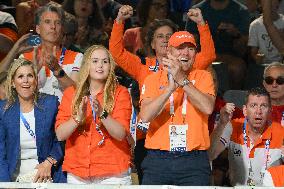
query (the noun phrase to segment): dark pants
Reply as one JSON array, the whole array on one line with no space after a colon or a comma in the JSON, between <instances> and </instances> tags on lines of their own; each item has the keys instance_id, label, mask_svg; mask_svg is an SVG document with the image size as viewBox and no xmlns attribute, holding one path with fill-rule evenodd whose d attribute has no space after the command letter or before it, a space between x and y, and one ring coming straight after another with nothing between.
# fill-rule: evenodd
<instances>
[{"instance_id":1,"label":"dark pants","mask_svg":"<svg viewBox=\"0 0 284 189\"><path fill-rule=\"evenodd\" d=\"M144 148L145 140L146 139L141 139L137 141L136 144L134 152L134 162L137 172L140 186L142 184L143 174L141 167L141 164L146 156L147 152L145 146Z\"/></svg>"},{"instance_id":2,"label":"dark pants","mask_svg":"<svg viewBox=\"0 0 284 189\"><path fill-rule=\"evenodd\" d=\"M172 152L156 150L148 150L147 155L144 160L142 164L143 176L142 185L168 185L191 186L210 186L210 181L211 170L209 162L207 151L201 151L179 152Z\"/></svg>"}]
</instances>

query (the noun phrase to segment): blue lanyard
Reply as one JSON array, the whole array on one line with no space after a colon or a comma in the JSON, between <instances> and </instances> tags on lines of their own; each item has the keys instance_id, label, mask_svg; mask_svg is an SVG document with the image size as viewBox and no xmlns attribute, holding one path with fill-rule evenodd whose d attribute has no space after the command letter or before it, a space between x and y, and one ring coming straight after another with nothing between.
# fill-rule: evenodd
<instances>
[{"instance_id":1,"label":"blue lanyard","mask_svg":"<svg viewBox=\"0 0 284 189\"><path fill-rule=\"evenodd\" d=\"M27 121L22 112L20 110L20 117L22 121L24 124L24 125L26 128L31 137L34 137L32 138L36 139L36 136L34 132L31 128L29 123Z\"/></svg>"},{"instance_id":2,"label":"blue lanyard","mask_svg":"<svg viewBox=\"0 0 284 189\"><path fill-rule=\"evenodd\" d=\"M246 131L247 119L245 119L243 126L243 136L244 144L247 149L247 156L249 161L249 157L250 151L248 145L248 139L247 139L248 137L246 135ZM267 139L265 143L265 159L264 164L267 170L267 166L269 165L267 165L269 153L270 145L270 139Z\"/></svg>"},{"instance_id":3,"label":"blue lanyard","mask_svg":"<svg viewBox=\"0 0 284 189\"><path fill-rule=\"evenodd\" d=\"M62 47L61 55L60 56L58 64L61 66L62 66L64 60L65 54L67 49L64 47Z\"/></svg>"},{"instance_id":4,"label":"blue lanyard","mask_svg":"<svg viewBox=\"0 0 284 189\"><path fill-rule=\"evenodd\" d=\"M135 108L133 108L133 112L131 120L133 121L131 121L132 125L136 124L136 120L137 118L136 113L137 115Z\"/></svg>"},{"instance_id":5,"label":"blue lanyard","mask_svg":"<svg viewBox=\"0 0 284 189\"><path fill-rule=\"evenodd\" d=\"M155 72L157 72L159 69L159 63L157 59L156 60L155 66L149 66L149 70Z\"/></svg>"},{"instance_id":6,"label":"blue lanyard","mask_svg":"<svg viewBox=\"0 0 284 189\"><path fill-rule=\"evenodd\" d=\"M105 139L105 137L101 129L100 130L100 126L96 123L96 113L94 109L92 96L90 94L89 99L90 97L90 102L92 110L93 118L96 125L96 129L98 133L102 136L102 141L101 139L98 143L98 146L100 146L104 143Z\"/></svg>"}]
</instances>

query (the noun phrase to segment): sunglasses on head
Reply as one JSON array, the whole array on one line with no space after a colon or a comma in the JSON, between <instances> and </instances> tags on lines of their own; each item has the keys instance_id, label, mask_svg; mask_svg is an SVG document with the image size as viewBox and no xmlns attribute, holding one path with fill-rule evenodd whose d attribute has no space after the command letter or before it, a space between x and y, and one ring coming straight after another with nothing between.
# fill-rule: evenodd
<instances>
[{"instance_id":1,"label":"sunglasses on head","mask_svg":"<svg viewBox=\"0 0 284 189\"><path fill-rule=\"evenodd\" d=\"M284 77L280 76L275 79L273 77L269 76L267 77L265 77L264 80L266 84L270 85L274 83L275 80L277 84L280 85L284 84Z\"/></svg>"}]
</instances>

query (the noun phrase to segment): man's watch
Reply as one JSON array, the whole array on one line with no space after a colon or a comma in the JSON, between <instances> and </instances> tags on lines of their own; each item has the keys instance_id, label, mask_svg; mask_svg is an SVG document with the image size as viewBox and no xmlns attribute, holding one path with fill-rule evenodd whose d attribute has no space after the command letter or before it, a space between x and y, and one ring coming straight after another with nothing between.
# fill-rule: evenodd
<instances>
[{"instance_id":1,"label":"man's watch","mask_svg":"<svg viewBox=\"0 0 284 189\"><path fill-rule=\"evenodd\" d=\"M108 116L108 112L107 111L103 109L103 110L100 115L99 118L101 120L103 120L107 118Z\"/></svg>"},{"instance_id":2,"label":"man's watch","mask_svg":"<svg viewBox=\"0 0 284 189\"><path fill-rule=\"evenodd\" d=\"M186 78L181 82L183 83L179 84L182 88L183 87L189 84L191 82Z\"/></svg>"},{"instance_id":3,"label":"man's watch","mask_svg":"<svg viewBox=\"0 0 284 189\"><path fill-rule=\"evenodd\" d=\"M65 75L65 71L63 69L59 69L61 70L57 71L57 74L54 73L55 77L59 78L63 78Z\"/></svg>"}]
</instances>

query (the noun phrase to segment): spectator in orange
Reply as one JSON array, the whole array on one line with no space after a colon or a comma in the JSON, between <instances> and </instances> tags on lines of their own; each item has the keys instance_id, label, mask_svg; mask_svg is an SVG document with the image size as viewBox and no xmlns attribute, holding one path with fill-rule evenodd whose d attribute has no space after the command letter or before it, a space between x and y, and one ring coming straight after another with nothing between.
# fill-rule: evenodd
<instances>
[{"instance_id":1,"label":"spectator in orange","mask_svg":"<svg viewBox=\"0 0 284 189\"><path fill-rule=\"evenodd\" d=\"M169 39L168 56L162 59L163 69L157 73L151 74L145 79L141 94L141 110L140 115L143 123L151 122L146 136L145 145L147 149L147 155L142 164L142 169L144 173L142 184L151 185L199 185L208 186L210 182L210 178L211 170L207 153L210 144L208 128L208 115L212 113L214 107L215 97L214 83L211 74L204 70L193 69L193 65L196 55L196 43L193 35L185 31L180 31L173 34ZM175 125L177 134L176 136L170 135L171 129Z\"/></svg>"},{"instance_id":2,"label":"spectator in orange","mask_svg":"<svg viewBox=\"0 0 284 189\"><path fill-rule=\"evenodd\" d=\"M62 141L66 140L65 158L63 164L63 170L67 172L67 183L82 184L92 183L101 184L131 184L131 180L129 171L130 163L130 147L126 139L126 135L130 135L129 130L129 126L131 111L131 105L130 96L126 88L118 85L114 73L115 62L107 49L102 46L91 46L84 55L83 65L79 73L79 78L76 89L73 86L65 90L56 121L56 131L58 139Z\"/></svg>"},{"instance_id":3,"label":"spectator in orange","mask_svg":"<svg viewBox=\"0 0 284 189\"><path fill-rule=\"evenodd\" d=\"M110 39L109 48L117 64L135 79L139 82L140 89L142 85L145 78L151 73L158 71L162 67L158 64L163 64L162 58L167 57L167 51L168 41L173 32L177 31L177 27L174 23L169 20L156 20L152 22L147 33L146 40L146 44L149 48L149 52L148 57L140 57L129 52L124 48L123 43L123 39L124 23L126 19L130 18L133 14L133 10L131 6L125 5L120 8L115 22L113 28ZM215 50L213 41L211 36L210 31L208 26L203 19L200 9L190 9L188 13L188 17L198 24L199 31L201 36L201 52L196 55L195 63L192 68L205 69L214 61L215 57Z\"/></svg>"},{"instance_id":4,"label":"spectator in orange","mask_svg":"<svg viewBox=\"0 0 284 189\"><path fill-rule=\"evenodd\" d=\"M269 94L265 89L259 88L254 88L248 91L243 111L245 118L231 120L235 107L233 103L227 103L225 107L221 109L220 120L211 135L211 144L209 152L210 160L214 160L221 152L228 148L229 169L230 177L230 182L232 186L240 185L259 186L263 185L263 176L265 171L272 166L280 165L282 160L281 149L284 136L284 129L276 122L271 122L270 118L271 108L271 102Z\"/></svg>"}]
</instances>

